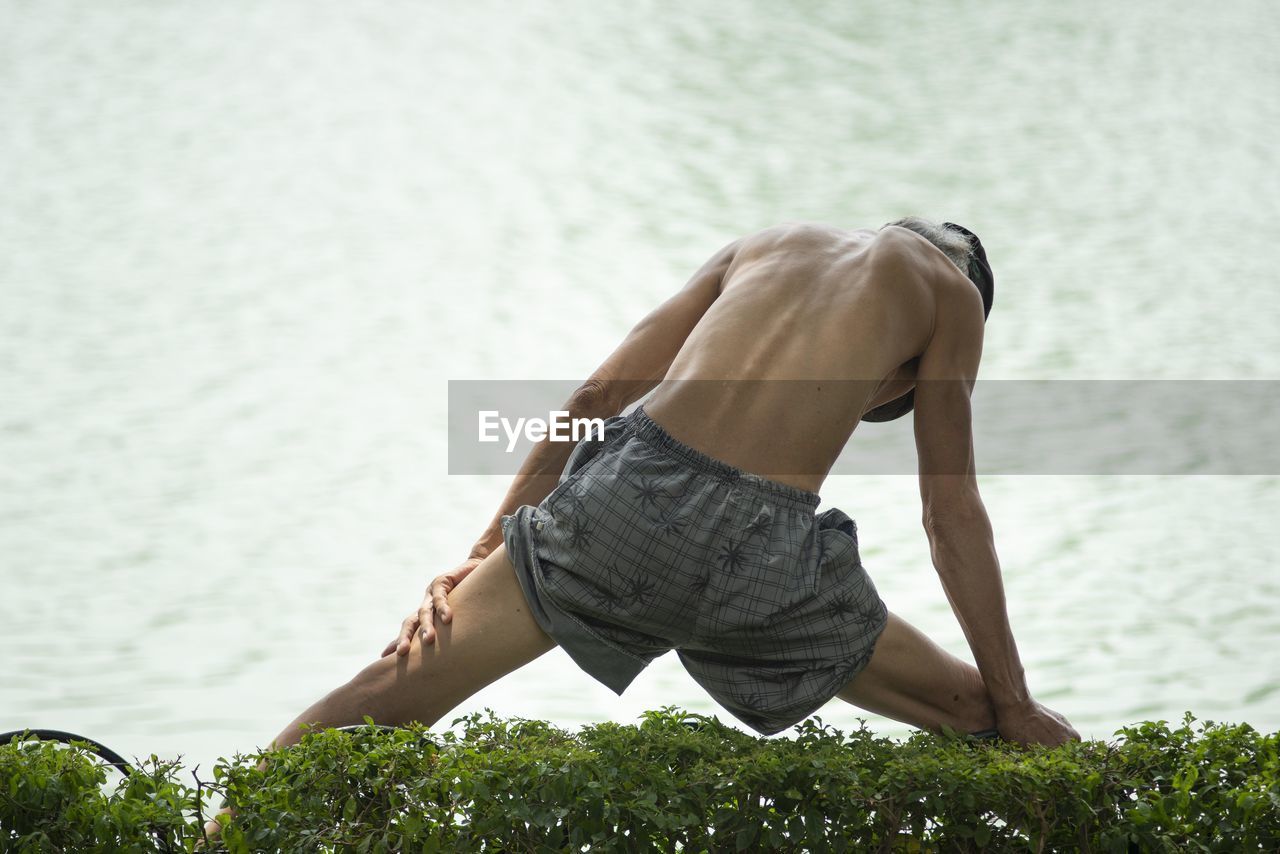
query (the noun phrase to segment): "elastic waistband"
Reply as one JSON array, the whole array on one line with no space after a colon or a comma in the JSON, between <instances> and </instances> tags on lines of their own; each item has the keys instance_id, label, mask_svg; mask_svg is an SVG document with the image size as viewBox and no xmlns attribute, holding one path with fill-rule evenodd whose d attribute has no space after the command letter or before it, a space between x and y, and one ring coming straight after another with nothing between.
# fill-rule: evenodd
<instances>
[{"instance_id":1,"label":"elastic waistband","mask_svg":"<svg viewBox=\"0 0 1280 854\"><path fill-rule=\"evenodd\" d=\"M815 508L822 500L818 494L747 472L710 456L676 440L659 424L651 419L640 405L625 417L628 425L638 437L698 471L725 480L767 493L776 499L804 508Z\"/></svg>"}]
</instances>

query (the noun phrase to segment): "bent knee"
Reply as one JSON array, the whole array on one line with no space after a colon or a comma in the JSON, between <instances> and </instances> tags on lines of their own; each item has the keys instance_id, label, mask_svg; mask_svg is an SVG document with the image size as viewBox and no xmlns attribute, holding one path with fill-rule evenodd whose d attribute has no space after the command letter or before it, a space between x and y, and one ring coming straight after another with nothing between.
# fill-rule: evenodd
<instances>
[{"instance_id":1,"label":"bent knee","mask_svg":"<svg viewBox=\"0 0 1280 854\"><path fill-rule=\"evenodd\" d=\"M969 668L964 673L951 697L951 710L958 720L958 729L969 732L991 729L996 726L995 710L984 682L976 669Z\"/></svg>"}]
</instances>

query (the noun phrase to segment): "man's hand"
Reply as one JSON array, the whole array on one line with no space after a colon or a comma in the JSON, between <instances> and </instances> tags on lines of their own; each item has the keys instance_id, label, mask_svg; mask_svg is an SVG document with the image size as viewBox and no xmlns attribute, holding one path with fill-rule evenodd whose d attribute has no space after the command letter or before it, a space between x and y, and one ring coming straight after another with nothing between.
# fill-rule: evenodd
<instances>
[{"instance_id":1,"label":"man's hand","mask_svg":"<svg viewBox=\"0 0 1280 854\"><path fill-rule=\"evenodd\" d=\"M1009 707L996 707L997 725L1000 736L1005 740L1023 744L1040 744L1056 746L1070 740L1080 741L1080 736L1064 717L1033 700L1029 699L1024 703Z\"/></svg>"},{"instance_id":2,"label":"man's hand","mask_svg":"<svg viewBox=\"0 0 1280 854\"><path fill-rule=\"evenodd\" d=\"M423 643L433 643L435 638L434 613L438 612L442 622L447 623L451 621L452 611L448 604L447 596L463 579L481 563L482 557L471 557L453 570L437 577L428 586L419 610L404 619L399 636L388 644L381 653L382 658L394 652L402 656L409 652L414 631L421 629Z\"/></svg>"}]
</instances>

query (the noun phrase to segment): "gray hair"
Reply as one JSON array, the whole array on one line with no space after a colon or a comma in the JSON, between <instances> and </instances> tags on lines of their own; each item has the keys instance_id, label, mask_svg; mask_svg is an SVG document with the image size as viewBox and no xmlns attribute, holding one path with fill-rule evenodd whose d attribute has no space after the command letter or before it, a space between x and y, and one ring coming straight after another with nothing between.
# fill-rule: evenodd
<instances>
[{"instance_id":1,"label":"gray hair","mask_svg":"<svg viewBox=\"0 0 1280 854\"><path fill-rule=\"evenodd\" d=\"M880 228L891 226L903 227L923 236L944 253L965 275L969 277L972 249L968 237L964 234L932 221L917 216L908 216L886 224Z\"/></svg>"}]
</instances>

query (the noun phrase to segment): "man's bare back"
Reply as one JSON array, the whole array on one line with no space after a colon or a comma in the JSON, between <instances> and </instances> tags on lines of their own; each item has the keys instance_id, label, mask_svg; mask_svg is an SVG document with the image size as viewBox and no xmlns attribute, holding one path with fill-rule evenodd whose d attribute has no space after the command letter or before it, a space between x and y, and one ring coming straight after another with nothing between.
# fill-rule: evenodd
<instances>
[{"instance_id":1,"label":"man's bare back","mask_svg":"<svg viewBox=\"0 0 1280 854\"><path fill-rule=\"evenodd\" d=\"M925 239L903 228L852 231L819 224L791 224L769 228L746 237L722 251L719 263L727 263L717 296L680 348L663 380L644 407L677 438L737 467L816 492L865 411L900 395L910 387L914 361L927 344L946 293L974 289L965 276Z\"/></svg>"}]
</instances>

